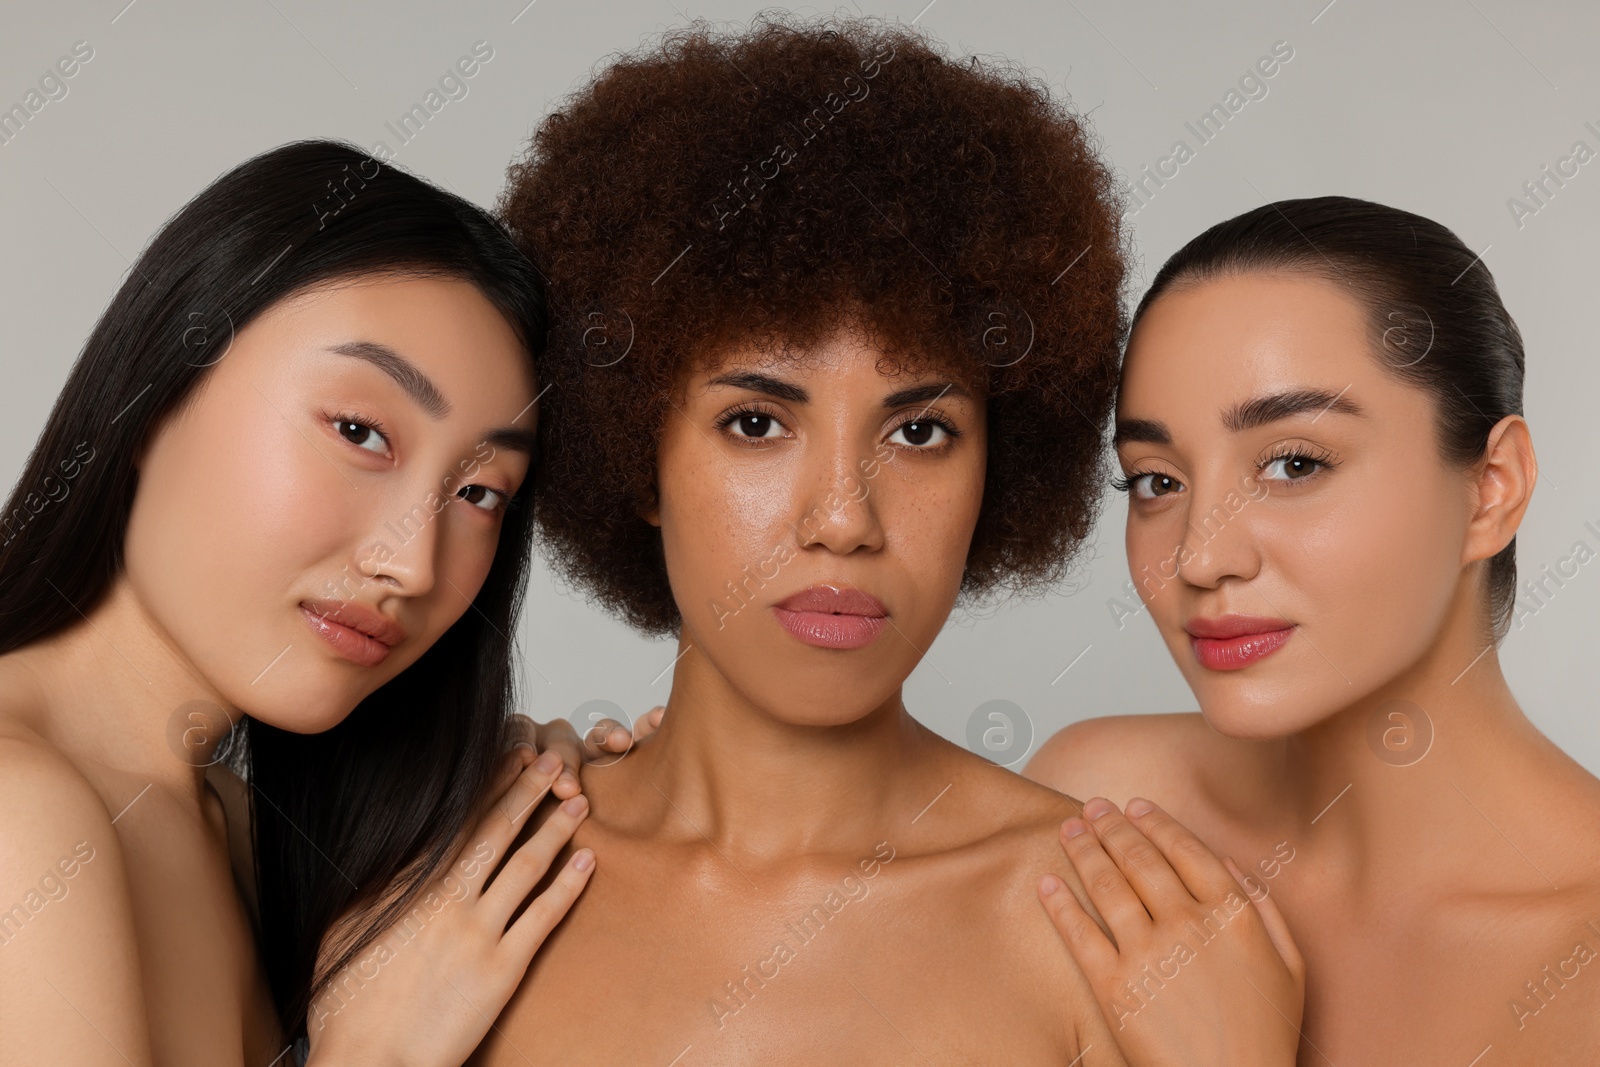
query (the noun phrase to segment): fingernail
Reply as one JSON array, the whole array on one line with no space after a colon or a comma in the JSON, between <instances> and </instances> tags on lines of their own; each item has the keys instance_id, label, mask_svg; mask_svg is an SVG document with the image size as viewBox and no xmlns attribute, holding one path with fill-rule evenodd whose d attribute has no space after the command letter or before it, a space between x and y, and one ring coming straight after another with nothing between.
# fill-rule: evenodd
<instances>
[{"instance_id":1,"label":"fingernail","mask_svg":"<svg viewBox=\"0 0 1600 1067\"><path fill-rule=\"evenodd\" d=\"M582 871L588 871L593 865L593 852L586 848L578 851L574 857L572 865L575 870Z\"/></svg>"},{"instance_id":2,"label":"fingernail","mask_svg":"<svg viewBox=\"0 0 1600 1067\"><path fill-rule=\"evenodd\" d=\"M1128 816L1137 818L1155 809L1151 802L1142 798L1132 798L1124 809Z\"/></svg>"},{"instance_id":3,"label":"fingernail","mask_svg":"<svg viewBox=\"0 0 1600 1067\"><path fill-rule=\"evenodd\" d=\"M1113 810L1115 805L1103 798L1095 797L1083 806L1083 815L1092 820L1097 820Z\"/></svg>"},{"instance_id":4,"label":"fingernail","mask_svg":"<svg viewBox=\"0 0 1600 1067\"><path fill-rule=\"evenodd\" d=\"M1062 888L1063 883L1055 875L1046 875L1041 881L1040 891L1043 895L1048 896L1053 894Z\"/></svg>"},{"instance_id":5,"label":"fingernail","mask_svg":"<svg viewBox=\"0 0 1600 1067\"><path fill-rule=\"evenodd\" d=\"M569 815L575 815L580 813L586 808L587 804L586 799L581 793L564 801L560 808Z\"/></svg>"},{"instance_id":6,"label":"fingernail","mask_svg":"<svg viewBox=\"0 0 1600 1067\"><path fill-rule=\"evenodd\" d=\"M555 751L546 751L538 757L534 764L535 768L546 773L553 772L562 765L561 757Z\"/></svg>"},{"instance_id":7,"label":"fingernail","mask_svg":"<svg viewBox=\"0 0 1600 1067\"><path fill-rule=\"evenodd\" d=\"M513 749L517 751L525 750L530 753L536 752L535 746L526 740L518 740L513 744Z\"/></svg>"},{"instance_id":8,"label":"fingernail","mask_svg":"<svg viewBox=\"0 0 1600 1067\"><path fill-rule=\"evenodd\" d=\"M1067 819L1063 825L1063 834L1068 838L1072 838L1080 835L1087 831L1087 825L1080 819L1074 817Z\"/></svg>"}]
</instances>

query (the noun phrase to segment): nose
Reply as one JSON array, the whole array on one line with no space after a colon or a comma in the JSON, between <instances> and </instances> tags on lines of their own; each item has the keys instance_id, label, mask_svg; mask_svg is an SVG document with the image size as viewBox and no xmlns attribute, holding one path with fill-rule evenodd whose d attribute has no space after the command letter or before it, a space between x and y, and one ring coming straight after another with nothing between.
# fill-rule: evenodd
<instances>
[{"instance_id":1,"label":"nose","mask_svg":"<svg viewBox=\"0 0 1600 1067\"><path fill-rule=\"evenodd\" d=\"M1177 548L1178 576L1190 585L1211 589L1230 579L1249 580L1259 573L1261 561L1258 544L1251 527L1250 508L1259 506L1259 500L1235 491L1213 493L1203 496L1195 490L1191 495L1183 540Z\"/></svg>"},{"instance_id":2,"label":"nose","mask_svg":"<svg viewBox=\"0 0 1600 1067\"><path fill-rule=\"evenodd\" d=\"M383 514L377 527L364 542L358 556L358 570L370 580L388 585L395 593L413 597L427 594L435 584L435 564L439 541L440 516L430 502L437 498L445 508L450 504L435 493L414 493L404 504Z\"/></svg>"},{"instance_id":3,"label":"nose","mask_svg":"<svg viewBox=\"0 0 1600 1067\"><path fill-rule=\"evenodd\" d=\"M814 438L809 445L800 482L802 490L797 496L797 515L794 522L800 547L820 546L836 554L845 555L858 550L877 551L884 546L884 530L880 521L878 493L862 471L870 468L855 445L842 434L829 439Z\"/></svg>"}]
</instances>

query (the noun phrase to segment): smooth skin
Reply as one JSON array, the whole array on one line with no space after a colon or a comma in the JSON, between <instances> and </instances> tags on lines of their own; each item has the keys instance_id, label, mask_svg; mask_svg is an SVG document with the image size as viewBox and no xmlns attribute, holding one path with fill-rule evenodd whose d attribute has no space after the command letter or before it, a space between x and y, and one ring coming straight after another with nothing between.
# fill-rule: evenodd
<instances>
[{"instance_id":1,"label":"smooth skin","mask_svg":"<svg viewBox=\"0 0 1600 1067\"><path fill-rule=\"evenodd\" d=\"M529 454L511 444L484 450L491 430L531 434L535 391L527 356L508 323L470 283L384 275L342 280L283 300L243 328L187 404L158 428L139 460L140 480L125 541L125 568L81 623L0 658L0 961L0 1051L21 1063L266 1065L285 1051L251 932L247 836L237 779L206 768L229 722L244 714L298 733L325 730L419 657L466 609L493 561L501 505L527 476ZM583 813L551 819L483 892L484 871L430 925L430 934L397 955L362 999L311 1033L317 1067L360 1062L457 1064L489 1023L459 1012L462 995L446 979L470 975L465 991L478 1006L503 1004L544 935L589 878L573 861L509 931L497 924L534 884ZM329 586L404 625L407 634L378 666L357 666L313 633L298 605ZM462 844L462 859L479 863L485 847L498 859L560 770L547 764L513 771L511 815L495 808ZM377 362L329 349L353 341L388 345L444 400L431 411ZM448 502L400 545L386 524L441 490ZM227 719L195 734L189 715L197 707L220 709Z\"/></svg>"},{"instance_id":2,"label":"smooth skin","mask_svg":"<svg viewBox=\"0 0 1600 1067\"><path fill-rule=\"evenodd\" d=\"M1365 309L1336 284L1307 274L1251 272L1176 288L1156 300L1131 336L1118 407L1118 460L1131 483L1126 554L1144 605L1200 703L1200 713L1087 719L1054 735L1026 767L1031 779L1107 799L1141 797L1184 821L1218 854L1230 857L1281 910L1309 976L1299 1064L1535 1064L1589 1062L1600 1043L1600 982L1584 979L1600 949L1600 783L1538 731L1510 693L1485 616L1484 562L1511 541L1527 507L1538 473L1527 422L1510 415L1493 428L1484 457L1466 470L1446 463L1438 447L1432 398L1383 369L1372 350ZM1295 626L1286 645L1240 670L1210 670L1192 651L1185 623L1230 612L1279 617ZM1252 399L1305 390L1342 398L1241 429L1224 418ZM1183 1000L1181 978L1153 996L1127 1026L1177 1013L1171 1033L1205 1033L1207 1007ZM1213 988L1244 1003L1253 997L1244 968ZM1077 956L1097 982L1114 971L1102 951ZM1139 423L1162 423L1168 442L1120 431ZM1088 862L1102 838L1099 831L1074 838ZM1153 840L1160 832L1149 813L1131 820ZM1174 1043L1154 1062L1191 1062ZM1126 882L1141 898L1147 890L1137 871Z\"/></svg>"},{"instance_id":3,"label":"smooth skin","mask_svg":"<svg viewBox=\"0 0 1600 1067\"><path fill-rule=\"evenodd\" d=\"M603 862L584 895L548 942L472 1063L666 1064L990 1063L1001 1049L1007 1064L1123 1063L1091 992L1033 893L1039 877L1052 872L1076 895L1084 892L1057 845L1057 828L1079 805L949 743L914 721L901 700L902 685L941 630L954 602L982 497L986 436L984 400L949 387L937 370L889 379L876 366L881 351L864 332L842 328L792 364L735 348L682 383L659 445L659 507L642 517L660 526L670 578L683 618L666 718L626 759L582 771L593 809L568 848L591 847ZM781 627L772 605L822 581L867 591L886 605L889 624L863 649L815 648ZM759 573L743 601L729 598L728 582ZM889 400L896 391L927 385L913 400Z\"/></svg>"}]
</instances>

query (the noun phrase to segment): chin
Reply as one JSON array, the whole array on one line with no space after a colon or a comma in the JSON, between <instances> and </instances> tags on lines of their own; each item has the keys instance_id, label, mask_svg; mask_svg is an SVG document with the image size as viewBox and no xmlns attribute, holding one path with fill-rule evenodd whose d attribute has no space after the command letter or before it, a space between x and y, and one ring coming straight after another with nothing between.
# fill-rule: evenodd
<instances>
[{"instance_id":1,"label":"chin","mask_svg":"<svg viewBox=\"0 0 1600 1067\"><path fill-rule=\"evenodd\" d=\"M367 693L343 693L346 688L332 678L308 687L294 686L269 694L265 700L257 697L256 701L240 705L256 720L287 732L305 735L321 733L332 729L345 720Z\"/></svg>"},{"instance_id":2,"label":"chin","mask_svg":"<svg viewBox=\"0 0 1600 1067\"><path fill-rule=\"evenodd\" d=\"M1225 736L1237 740L1264 741L1284 738L1308 727L1317 721L1316 717L1306 718L1303 712L1312 702L1278 686L1244 683L1191 686L1199 700L1201 713L1209 725ZM1289 709L1296 709L1300 714L1291 713Z\"/></svg>"}]
</instances>

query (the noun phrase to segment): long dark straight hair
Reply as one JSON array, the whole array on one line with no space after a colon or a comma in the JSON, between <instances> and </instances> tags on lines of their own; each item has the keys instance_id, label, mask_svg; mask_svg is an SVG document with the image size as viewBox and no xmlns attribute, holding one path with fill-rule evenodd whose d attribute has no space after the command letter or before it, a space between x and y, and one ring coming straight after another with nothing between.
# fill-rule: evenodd
<instances>
[{"instance_id":1,"label":"long dark straight hair","mask_svg":"<svg viewBox=\"0 0 1600 1067\"><path fill-rule=\"evenodd\" d=\"M101 600L121 568L125 532L137 485L136 458L162 420L185 402L240 329L273 304L316 284L377 272L450 277L471 281L506 318L535 359L545 337L545 307L537 273L497 221L477 207L344 143L303 140L260 154L220 177L170 219L140 257L90 335L0 518L0 654L75 624ZM480 804L504 745L512 700L511 633L525 583L530 527L526 485L507 509L494 562L477 597L458 621L415 664L361 702L339 726L318 735L297 735L245 717L233 758L250 783L263 959L287 1034L302 1032L310 1004L331 974L354 958L411 905ZM338 953L317 971L318 946L335 921L351 906L366 911Z\"/></svg>"},{"instance_id":2,"label":"long dark straight hair","mask_svg":"<svg viewBox=\"0 0 1600 1067\"><path fill-rule=\"evenodd\" d=\"M1437 442L1446 461L1465 467L1485 453L1490 431L1505 415L1522 414L1525 360L1522 338L1486 265L1454 232L1432 219L1374 202L1339 195L1272 202L1214 225L1185 244L1164 263L1136 309L1134 325L1159 295L1174 287L1236 273L1289 270L1315 274L1343 287L1365 306L1374 354L1395 377L1427 392L1435 404ZM1506 635L1513 615L1516 587L1515 537L1487 564L1484 590L1488 629L1496 643Z\"/></svg>"}]
</instances>

